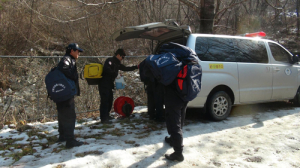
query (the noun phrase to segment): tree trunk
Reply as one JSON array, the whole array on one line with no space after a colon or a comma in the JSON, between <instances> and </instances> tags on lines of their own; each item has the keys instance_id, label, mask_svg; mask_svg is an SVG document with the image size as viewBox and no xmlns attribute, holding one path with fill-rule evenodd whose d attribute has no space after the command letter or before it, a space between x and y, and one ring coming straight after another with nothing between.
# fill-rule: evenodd
<instances>
[{"instance_id":1,"label":"tree trunk","mask_svg":"<svg viewBox=\"0 0 300 168\"><path fill-rule=\"evenodd\" d=\"M197 25L195 25L197 34L198 33L203 33L211 34L213 31L213 26L215 14L215 5L214 1L216 0L198 0L200 1L200 5L198 5L195 1L185 0L178 0L181 2L185 4L189 7L193 9L199 16L200 20L199 24L200 26L200 31L198 32Z\"/></svg>"},{"instance_id":2,"label":"tree trunk","mask_svg":"<svg viewBox=\"0 0 300 168\"><path fill-rule=\"evenodd\" d=\"M214 20L215 12L214 13L215 7L214 0L201 0L200 18L200 32L203 33L210 34L212 33Z\"/></svg>"},{"instance_id":3,"label":"tree trunk","mask_svg":"<svg viewBox=\"0 0 300 168\"><path fill-rule=\"evenodd\" d=\"M299 37L299 0L297 0L296 8L297 16L297 37Z\"/></svg>"}]
</instances>

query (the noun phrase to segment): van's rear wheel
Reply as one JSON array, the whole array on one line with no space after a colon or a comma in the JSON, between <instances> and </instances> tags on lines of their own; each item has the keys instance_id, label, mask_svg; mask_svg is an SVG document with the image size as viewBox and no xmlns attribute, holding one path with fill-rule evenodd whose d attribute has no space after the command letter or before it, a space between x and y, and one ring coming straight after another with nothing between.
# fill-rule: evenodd
<instances>
[{"instance_id":1,"label":"van's rear wheel","mask_svg":"<svg viewBox=\"0 0 300 168\"><path fill-rule=\"evenodd\" d=\"M293 100L293 104L298 107L300 106L300 87L299 87Z\"/></svg>"},{"instance_id":2,"label":"van's rear wheel","mask_svg":"<svg viewBox=\"0 0 300 168\"><path fill-rule=\"evenodd\" d=\"M226 119L230 113L232 105L231 99L227 93L223 91L219 91L210 96L208 99L206 107L207 107L207 112L210 117L214 120L218 121Z\"/></svg>"}]
</instances>

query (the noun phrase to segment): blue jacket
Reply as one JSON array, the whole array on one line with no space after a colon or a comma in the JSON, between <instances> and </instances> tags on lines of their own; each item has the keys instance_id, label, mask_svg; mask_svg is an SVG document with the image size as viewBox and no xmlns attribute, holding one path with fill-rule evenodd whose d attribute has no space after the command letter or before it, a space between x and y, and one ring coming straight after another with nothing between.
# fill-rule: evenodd
<instances>
[{"instance_id":1,"label":"blue jacket","mask_svg":"<svg viewBox=\"0 0 300 168\"><path fill-rule=\"evenodd\" d=\"M79 80L78 75L76 64L76 60L71 55L67 54L65 54L65 55L60 61L58 65L59 70L64 73L66 77L74 81L76 85L77 91L77 96L80 96Z\"/></svg>"},{"instance_id":2,"label":"blue jacket","mask_svg":"<svg viewBox=\"0 0 300 168\"><path fill-rule=\"evenodd\" d=\"M139 68L136 66L127 67L122 64L121 64L120 60L113 56L114 57L107 58L104 64L103 69L102 76L104 76L100 79L99 86L100 87L104 87L113 89L114 87L114 81L118 75L118 72L119 70L124 71L132 71Z\"/></svg>"}]
</instances>

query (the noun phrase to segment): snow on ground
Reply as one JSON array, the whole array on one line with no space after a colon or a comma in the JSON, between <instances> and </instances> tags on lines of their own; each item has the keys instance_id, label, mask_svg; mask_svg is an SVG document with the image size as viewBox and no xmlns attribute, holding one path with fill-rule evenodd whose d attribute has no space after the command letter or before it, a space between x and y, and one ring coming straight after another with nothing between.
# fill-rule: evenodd
<instances>
[{"instance_id":1,"label":"snow on ground","mask_svg":"<svg viewBox=\"0 0 300 168\"><path fill-rule=\"evenodd\" d=\"M0 132L0 167L28 168L37 167L51 168L68 167L76 167L80 168L85 167L115 167L122 168L167 167L182 168L191 167L212 168L216 167L233 168L237 167L254 168L276 167L281 168L300 168L300 108L296 108L284 103L283 107L275 107L278 103L272 104L252 105L235 107L230 117L226 120L219 122L215 122L205 119L197 119L193 116L187 116L186 124L183 129L184 143L184 149L183 153L185 158L184 162L173 162L165 159L164 154L173 152L172 148L164 142L164 138L167 134L166 128L164 123L156 123L148 120L145 107L136 107L134 111L135 118L127 119L115 119L113 125L104 125L94 120L88 119L83 122L77 122L75 133L78 140L85 142L82 146L69 149L64 149L64 143L53 143L57 134L57 122L39 123L31 123L32 129L28 129L22 132L10 128L6 125ZM26 149L30 149L27 155L21 157L15 161L11 156L18 156L17 154L25 153ZM191 109L189 113L195 113ZM34 134L32 130L38 130Z\"/></svg>"}]
</instances>

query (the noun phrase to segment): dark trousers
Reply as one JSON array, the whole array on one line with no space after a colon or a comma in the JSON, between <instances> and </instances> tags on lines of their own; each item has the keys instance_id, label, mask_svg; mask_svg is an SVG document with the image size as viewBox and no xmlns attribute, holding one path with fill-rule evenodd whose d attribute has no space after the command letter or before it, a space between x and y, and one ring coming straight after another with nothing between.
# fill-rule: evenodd
<instances>
[{"instance_id":1,"label":"dark trousers","mask_svg":"<svg viewBox=\"0 0 300 168\"><path fill-rule=\"evenodd\" d=\"M113 95L112 88L106 87L99 87L99 92L101 100L100 101L100 117L101 121L104 121L108 119L109 113L111 111L113 102Z\"/></svg>"},{"instance_id":2,"label":"dark trousers","mask_svg":"<svg viewBox=\"0 0 300 168\"><path fill-rule=\"evenodd\" d=\"M166 86L165 89L165 97L164 95L165 100L165 104L166 122L168 134L170 135L171 139L173 142L173 147L175 152L178 152L182 153L183 147L183 140L182 129L183 127L186 114L187 102L185 102L177 95L175 90L173 88Z\"/></svg>"},{"instance_id":3,"label":"dark trousers","mask_svg":"<svg viewBox=\"0 0 300 168\"><path fill-rule=\"evenodd\" d=\"M74 138L74 132L76 119L75 106L74 98L72 98L62 102L56 103L57 107L58 115L58 129L59 135L60 137L64 137L67 141L73 140Z\"/></svg>"},{"instance_id":4,"label":"dark trousers","mask_svg":"<svg viewBox=\"0 0 300 168\"><path fill-rule=\"evenodd\" d=\"M156 83L155 84L154 82L147 85L147 101L148 113L151 119L157 118L156 119L160 120L164 118L164 110L163 112L164 99L163 95L164 91L164 87L162 84Z\"/></svg>"}]
</instances>

